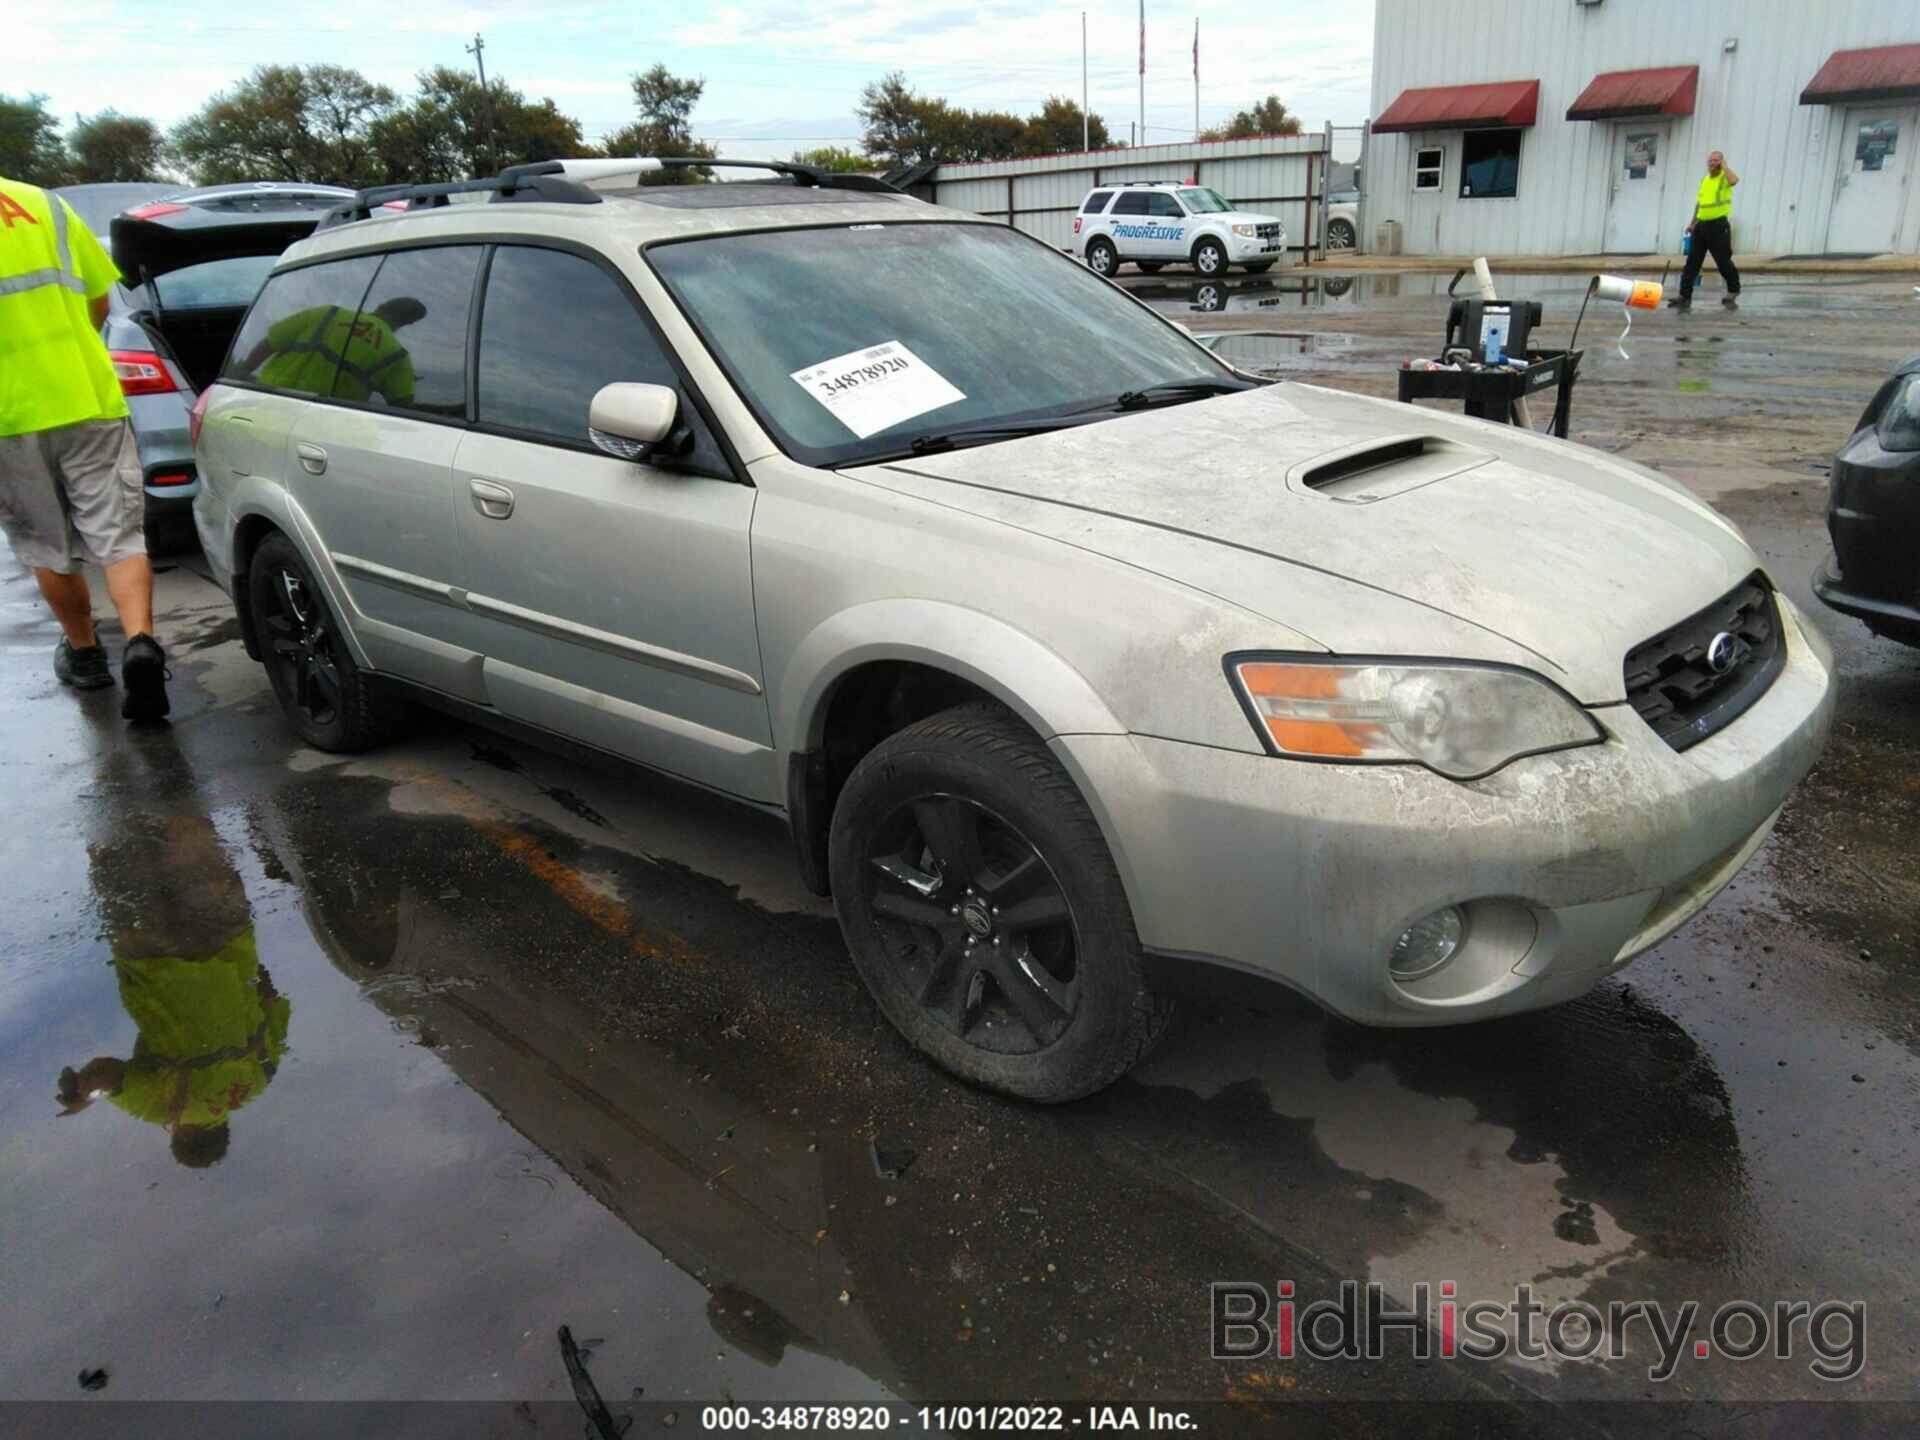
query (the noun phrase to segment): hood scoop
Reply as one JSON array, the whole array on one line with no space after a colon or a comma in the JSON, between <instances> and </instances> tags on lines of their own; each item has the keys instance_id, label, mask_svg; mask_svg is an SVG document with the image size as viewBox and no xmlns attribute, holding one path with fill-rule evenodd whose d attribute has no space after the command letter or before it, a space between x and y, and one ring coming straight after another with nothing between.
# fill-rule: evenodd
<instances>
[{"instance_id":1,"label":"hood scoop","mask_svg":"<svg viewBox=\"0 0 1920 1440\"><path fill-rule=\"evenodd\" d=\"M1286 482L1291 489L1348 504L1369 504L1464 473L1496 459L1492 453L1434 435L1405 434L1379 437L1316 456L1288 470Z\"/></svg>"}]
</instances>

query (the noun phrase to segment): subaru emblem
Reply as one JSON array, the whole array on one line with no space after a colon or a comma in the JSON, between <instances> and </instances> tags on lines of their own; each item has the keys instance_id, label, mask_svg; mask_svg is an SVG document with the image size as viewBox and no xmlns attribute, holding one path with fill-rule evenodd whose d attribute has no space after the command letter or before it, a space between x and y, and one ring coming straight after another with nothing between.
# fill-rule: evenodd
<instances>
[{"instance_id":1,"label":"subaru emblem","mask_svg":"<svg viewBox=\"0 0 1920 1440\"><path fill-rule=\"evenodd\" d=\"M1706 658L1710 669L1717 675L1725 675L1737 662L1740 651L1740 642L1731 632L1720 632L1714 636L1707 647Z\"/></svg>"}]
</instances>

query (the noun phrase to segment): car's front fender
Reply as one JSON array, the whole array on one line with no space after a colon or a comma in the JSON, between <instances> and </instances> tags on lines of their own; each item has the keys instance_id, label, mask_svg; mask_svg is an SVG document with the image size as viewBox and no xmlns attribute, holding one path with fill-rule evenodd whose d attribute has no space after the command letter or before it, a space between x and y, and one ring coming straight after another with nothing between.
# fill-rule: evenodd
<instances>
[{"instance_id":1,"label":"car's front fender","mask_svg":"<svg viewBox=\"0 0 1920 1440\"><path fill-rule=\"evenodd\" d=\"M958 676L1001 701L1044 739L1063 734L1122 734L1126 730L1085 677L1057 653L1005 621L961 605L924 599L890 598L859 603L823 619L794 647L771 696L776 743L788 752L818 749L832 693L840 680L863 665L888 661L924 664Z\"/></svg>"}]
</instances>

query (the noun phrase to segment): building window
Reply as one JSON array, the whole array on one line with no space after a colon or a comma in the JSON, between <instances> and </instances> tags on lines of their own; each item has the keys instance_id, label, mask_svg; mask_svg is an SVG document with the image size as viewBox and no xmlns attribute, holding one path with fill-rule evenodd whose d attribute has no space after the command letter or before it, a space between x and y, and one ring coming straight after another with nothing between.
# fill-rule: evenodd
<instances>
[{"instance_id":1,"label":"building window","mask_svg":"<svg viewBox=\"0 0 1920 1440\"><path fill-rule=\"evenodd\" d=\"M1516 195L1521 141L1521 132L1518 128L1468 131L1463 134L1461 175L1459 194L1461 198L1489 198L1512 197Z\"/></svg>"},{"instance_id":2,"label":"building window","mask_svg":"<svg viewBox=\"0 0 1920 1440\"><path fill-rule=\"evenodd\" d=\"M1442 186L1442 175L1444 160L1444 150L1440 147L1416 149L1415 156L1413 187L1415 191L1438 191Z\"/></svg>"}]
</instances>

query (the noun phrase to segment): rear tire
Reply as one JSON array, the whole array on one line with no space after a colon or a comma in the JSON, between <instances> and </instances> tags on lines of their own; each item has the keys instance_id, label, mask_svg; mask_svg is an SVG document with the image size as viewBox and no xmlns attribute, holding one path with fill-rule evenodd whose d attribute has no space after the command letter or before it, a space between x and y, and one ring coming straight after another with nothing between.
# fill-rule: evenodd
<instances>
[{"instance_id":1,"label":"rear tire","mask_svg":"<svg viewBox=\"0 0 1920 1440\"><path fill-rule=\"evenodd\" d=\"M284 535L276 533L265 538L254 552L248 571L249 600L259 635L263 662L278 701L290 724L310 746L329 752L359 752L379 744L397 732L407 707L376 693L370 676L355 665L335 616L296 548Z\"/></svg>"},{"instance_id":2,"label":"rear tire","mask_svg":"<svg viewBox=\"0 0 1920 1440\"><path fill-rule=\"evenodd\" d=\"M1162 1035L1173 1010L1145 985L1143 954L1119 875L1095 820L1064 768L1033 733L997 705L971 705L936 714L889 737L860 760L838 797L828 842L833 896L853 962L886 1017L906 1039L958 1077L1014 1096L1044 1103L1068 1102L1105 1088L1136 1064Z\"/></svg>"},{"instance_id":3,"label":"rear tire","mask_svg":"<svg viewBox=\"0 0 1920 1440\"><path fill-rule=\"evenodd\" d=\"M1344 219L1335 219L1329 225L1327 231L1327 248L1331 250L1354 250L1356 243L1356 232L1352 223Z\"/></svg>"},{"instance_id":4,"label":"rear tire","mask_svg":"<svg viewBox=\"0 0 1920 1440\"><path fill-rule=\"evenodd\" d=\"M1096 237L1088 242L1085 248L1085 260L1088 268L1101 276L1111 278L1118 268L1120 262L1116 248L1106 238Z\"/></svg>"},{"instance_id":5,"label":"rear tire","mask_svg":"<svg viewBox=\"0 0 1920 1440\"><path fill-rule=\"evenodd\" d=\"M1224 274L1228 266L1228 257L1224 246L1216 239L1204 238L1194 246L1192 258L1195 269L1203 276L1214 277Z\"/></svg>"}]
</instances>

